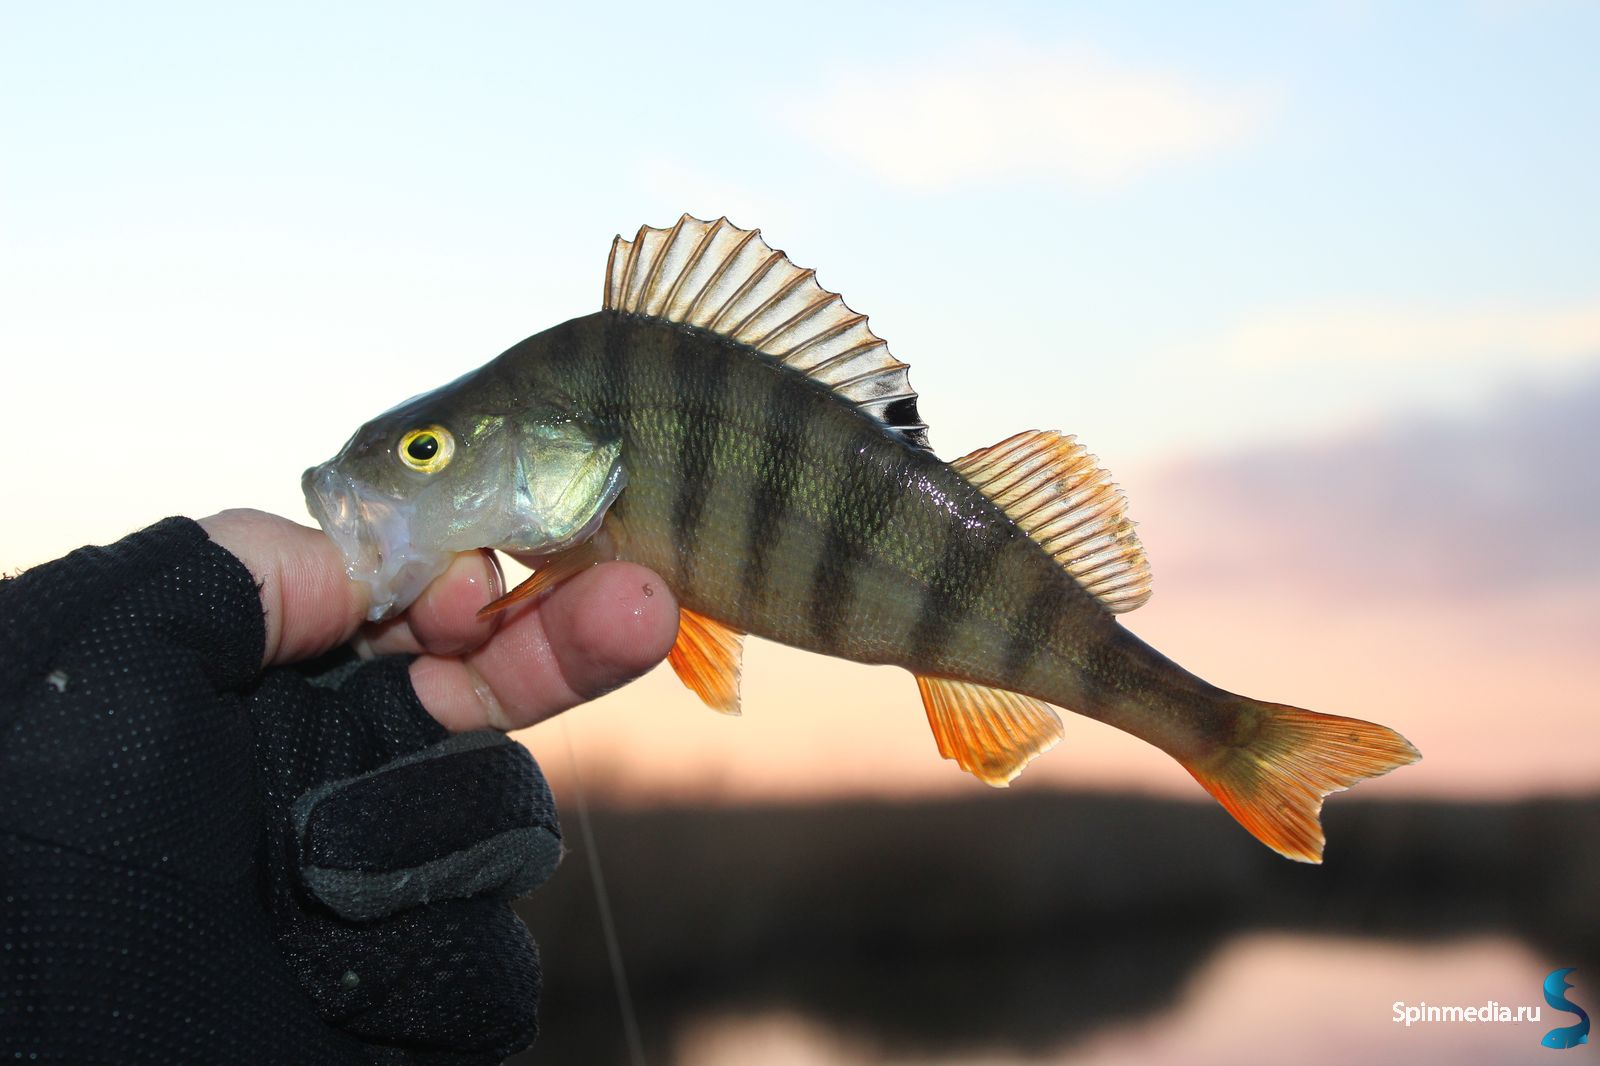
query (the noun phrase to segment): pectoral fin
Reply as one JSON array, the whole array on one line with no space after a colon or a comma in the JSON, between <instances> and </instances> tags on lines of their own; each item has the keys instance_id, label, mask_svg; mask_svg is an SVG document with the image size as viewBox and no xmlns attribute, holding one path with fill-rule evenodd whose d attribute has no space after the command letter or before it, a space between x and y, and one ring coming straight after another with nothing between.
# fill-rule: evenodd
<instances>
[{"instance_id":1,"label":"pectoral fin","mask_svg":"<svg viewBox=\"0 0 1600 1066\"><path fill-rule=\"evenodd\" d=\"M476 617L483 618L506 609L516 603L536 599L570 578L609 558L595 544L592 539L543 561L528 578L513 589L479 610Z\"/></svg>"},{"instance_id":2,"label":"pectoral fin","mask_svg":"<svg viewBox=\"0 0 1600 1066\"><path fill-rule=\"evenodd\" d=\"M931 727L941 754L989 785L1005 788L1032 759L1053 747L1064 735L1060 719L1046 703L1014 692L950 679L917 675L917 681Z\"/></svg>"},{"instance_id":3,"label":"pectoral fin","mask_svg":"<svg viewBox=\"0 0 1600 1066\"><path fill-rule=\"evenodd\" d=\"M722 714L739 715L739 680L741 667L743 634L715 620L687 609L680 609L678 637L667 658L678 677L709 706Z\"/></svg>"}]
</instances>

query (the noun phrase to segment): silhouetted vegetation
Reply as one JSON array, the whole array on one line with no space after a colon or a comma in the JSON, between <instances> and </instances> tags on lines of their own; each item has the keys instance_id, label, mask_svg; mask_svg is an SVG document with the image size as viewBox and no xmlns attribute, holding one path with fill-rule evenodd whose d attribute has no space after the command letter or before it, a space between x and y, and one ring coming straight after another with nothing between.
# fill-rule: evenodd
<instances>
[{"instance_id":1,"label":"silhouetted vegetation","mask_svg":"<svg viewBox=\"0 0 1600 1066\"><path fill-rule=\"evenodd\" d=\"M595 811L592 820L650 1061L663 1063L676 1025L697 1013L785 1006L910 1050L1002 1045L1016 1050L1043 1049L1113 1020L1147 1015L1167 1004L1193 967L1233 932L1262 929L1413 939L1508 931L1571 966L1599 964L1600 798L1493 804L1336 800L1327 813L1328 857L1322 868L1292 864L1266 851L1212 805L1095 794L1012 793L919 803L841 802L818 805ZM541 1042L521 1062L625 1062L622 1028L575 812L566 809L568 857L559 873L522 910L544 951L547 984Z\"/></svg>"}]
</instances>

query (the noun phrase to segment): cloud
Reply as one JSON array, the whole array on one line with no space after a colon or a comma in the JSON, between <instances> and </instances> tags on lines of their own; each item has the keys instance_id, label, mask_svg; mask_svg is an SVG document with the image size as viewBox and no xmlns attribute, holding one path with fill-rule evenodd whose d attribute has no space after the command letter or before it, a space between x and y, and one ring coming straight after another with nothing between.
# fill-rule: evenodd
<instances>
[{"instance_id":1,"label":"cloud","mask_svg":"<svg viewBox=\"0 0 1600 1066\"><path fill-rule=\"evenodd\" d=\"M1233 147L1260 126L1269 110L1260 94L1222 90L1189 81L1176 73L1127 65L1084 49L1038 49L1020 45L991 45L952 55L926 58L914 65L845 76L820 98L790 114L796 125L820 146L864 166L892 184L925 190L1012 177L1051 176L1087 185L1115 185L1166 165Z\"/></svg>"},{"instance_id":2,"label":"cloud","mask_svg":"<svg viewBox=\"0 0 1600 1066\"><path fill-rule=\"evenodd\" d=\"M1147 542L1177 530L1169 546L1173 566L1228 583L1262 581L1339 590L1347 599L1371 592L1386 600L1401 595L1456 599L1600 584L1600 466L1589 460L1600 452L1600 374L1592 371L1573 384L1523 391L1476 418L1409 418L1317 443L1258 448L1173 466L1144 495L1161 514L1134 508ZM1159 587L1163 552L1152 547Z\"/></svg>"},{"instance_id":3,"label":"cloud","mask_svg":"<svg viewBox=\"0 0 1600 1066\"><path fill-rule=\"evenodd\" d=\"M1261 315L1241 323L1216 342L1226 362L1246 368L1360 363L1454 363L1508 360L1548 365L1577 362L1600 354L1600 302L1599 298L1563 306L1536 307L1510 304L1472 308L1446 308L1361 306L1295 308Z\"/></svg>"}]
</instances>

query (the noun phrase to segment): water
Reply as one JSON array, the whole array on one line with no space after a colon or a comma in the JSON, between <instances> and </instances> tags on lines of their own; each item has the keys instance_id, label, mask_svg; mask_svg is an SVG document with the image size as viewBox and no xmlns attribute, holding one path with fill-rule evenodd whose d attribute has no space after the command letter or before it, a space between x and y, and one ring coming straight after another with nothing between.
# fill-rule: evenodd
<instances>
[{"instance_id":1,"label":"water","mask_svg":"<svg viewBox=\"0 0 1600 1066\"><path fill-rule=\"evenodd\" d=\"M1393 1004L1480 1005L1491 999L1508 1005L1542 1005L1539 985L1551 966L1521 942L1494 936L1434 945L1397 945L1391 942L1266 933L1233 937L1186 980L1169 1007L1121 1019L1047 1047L1025 1048L1001 1041L978 1047L917 1048L789 1008L707 1013L686 1019L665 1051L663 1066L745 1066L756 1063L798 1066L1118 1066L1123 1063L1228 1066L1251 1062L1343 1066L1353 1063L1506 1063L1545 1061L1539 1039L1550 1026L1575 1020L1543 1006L1544 1021L1503 1024L1395 1022Z\"/></svg>"},{"instance_id":2,"label":"water","mask_svg":"<svg viewBox=\"0 0 1600 1066\"><path fill-rule=\"evenodd\" d=\"M1496 804L1346 801L1329 812L1330 858L1322 868L1289 863L1265 851L1209 806L1119 795L1025 794L930 802L593 812L647 1061L654 1066L856 1064L1372 1063L1583 1062L1592 1044L1555 1061L1538 1042L1547 1029L1577 1020L1542 1003L1543 977L1557 966L1575 966L1573 1001L1600 1014L1600 857L1589 844L1600 835L1600 798ZM586 867L575 855L523 910L544 951L547 983L540 1043L513 1063L627 1063L627 1048ZM1489 1002L1543 1008L1540 1024L1395 1023L1394 1003L1479 1007Z\"/></svg>"}]
</instances>

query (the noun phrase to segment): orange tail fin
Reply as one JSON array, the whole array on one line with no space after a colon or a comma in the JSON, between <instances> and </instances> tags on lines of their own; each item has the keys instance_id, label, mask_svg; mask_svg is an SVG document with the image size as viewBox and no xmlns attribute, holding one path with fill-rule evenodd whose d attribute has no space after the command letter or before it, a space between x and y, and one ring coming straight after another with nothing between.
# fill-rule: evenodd
<instances>
[{"instance_id":1,"label":"orange tail fin","mask_svg":"<svg viewBox=\"0 0 1600 1066\"><path fill-rule=\"evenodd\" d=\"M1241 734L1249 737L1184 767L1252 834L1285 857L1315 864L1322 861L1324 838L1319 816L1325 796L1419 759L1421 754L1397 732L1373 723L1241 698ZM1252 719L1257 725L1252 735L1247 724Z\"/></svg>"}]
</instances>

